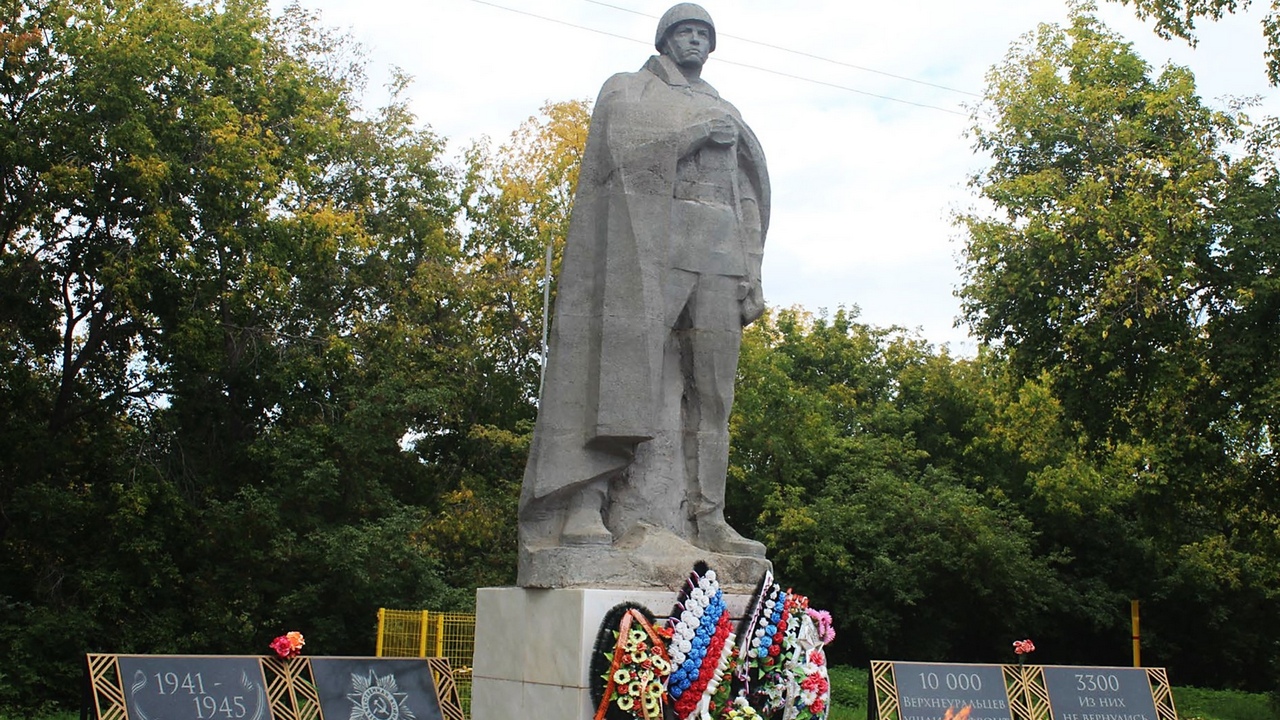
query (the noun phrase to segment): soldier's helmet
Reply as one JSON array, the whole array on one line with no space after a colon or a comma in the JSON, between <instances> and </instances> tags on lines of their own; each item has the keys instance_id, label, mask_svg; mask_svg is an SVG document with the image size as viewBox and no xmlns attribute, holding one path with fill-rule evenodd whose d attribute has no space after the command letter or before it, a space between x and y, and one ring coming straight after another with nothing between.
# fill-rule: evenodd
<instances>
[{"instance_id":1,"label":"soldier's helmet","mask_svg":"<svg viewBox=\"0 0 1280 720\"><path fill-rule=\"evenodd\" d=\"M666 11L659 21L655 38L655 47L661 54L668 31L680 22L695 21L703 23L710 28L710 46L709 51L714 51L716 46L716 36L715 27L710 15L705 9L694 3L679 3Z\"/></svg>"}]
</instances>

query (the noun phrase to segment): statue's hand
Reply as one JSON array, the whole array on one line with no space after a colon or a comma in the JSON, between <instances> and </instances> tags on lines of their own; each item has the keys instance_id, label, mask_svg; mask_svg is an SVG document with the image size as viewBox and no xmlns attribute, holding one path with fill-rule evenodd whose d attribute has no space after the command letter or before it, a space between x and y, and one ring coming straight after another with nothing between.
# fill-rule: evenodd
<instances>
[{"instance_id":1,"label":"statue's hand","mask_svg":"<svg viewBox=\"0 0 1280 720\"><path fill-rule=\"evenodd\" d=\"M711 144L719 146L731 146L736 142L738 134L738 130L736 125L733 120L727 117L714 118L708 122L708 140Z\"/></svg>"},{"instance_id":2,"label":"statue's hand","mask_svg":"<svg viewBox=\"0 0 1280 720\"><path fill-rule=\"evenodd\" d=\"M740 285L740 306L742 325L747 326L762 316L766 308L761 287L759 281L743 281Z\"/></svg>"}]
</instances>

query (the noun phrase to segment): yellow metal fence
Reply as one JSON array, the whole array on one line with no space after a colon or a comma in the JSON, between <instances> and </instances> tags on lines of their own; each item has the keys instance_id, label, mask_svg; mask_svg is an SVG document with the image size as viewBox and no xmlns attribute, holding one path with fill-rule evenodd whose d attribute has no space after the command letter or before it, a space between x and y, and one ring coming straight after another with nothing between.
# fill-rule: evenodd
<instances>
[{"instance_id":1,"label":"yellow metal fence","mask_svg":"<svg viewBox=\"0 0 1280 720\"><path fill-rule=\"evenodd\" d=\"M449 660L464 712L469 716L474 645L475 614L466 613L448 613L423 610L399 610L380 608L378 612L378 628L375 654L380 657L443 657Z\"/></svg>"}]
</instances>

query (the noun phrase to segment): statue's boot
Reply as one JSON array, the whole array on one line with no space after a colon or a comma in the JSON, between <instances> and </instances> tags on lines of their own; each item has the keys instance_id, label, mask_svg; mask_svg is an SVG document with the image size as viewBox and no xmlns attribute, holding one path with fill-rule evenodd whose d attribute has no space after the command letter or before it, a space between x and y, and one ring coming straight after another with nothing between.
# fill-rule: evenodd
<instances>
[{"instance_id":1,"label":"statue's boot","mask_svg":"<svg viewBox=\"0 0 1280 720\"><path fill-rule=\"evenodd\" d=\"M764 558L766 554L765 546L759 542L742 536L724 520L722 511L697 515L698 535L694 544L701 548L725 555Z\"/></svg>"},{"instance_id":2,"label":"statue's boot","mask_svg":"<svg viewBox=\"0 0 1280 720\"><path fill-rule=\"evenodd\" d=\"M698 433L698 484L695 508L696 534L692 543L701 548L726 555L765 558L766 547L760 542L744 537L728 524L724 517L724 503L728 458L728 439L708 433Z\"/></svg>"},{"instance_id":3,"label":"statue's boot","mask_svg":"<svg viewBox=\"0 0 1280 720\"><path fill-rule=\"evenodd\" d=\"M603 522L602 516L606 495L603 482L595 481L584 486L571 500L560 537L561 545L570 546L609 545L614 541L612 535Z\"/></svg>"}]
</instances>

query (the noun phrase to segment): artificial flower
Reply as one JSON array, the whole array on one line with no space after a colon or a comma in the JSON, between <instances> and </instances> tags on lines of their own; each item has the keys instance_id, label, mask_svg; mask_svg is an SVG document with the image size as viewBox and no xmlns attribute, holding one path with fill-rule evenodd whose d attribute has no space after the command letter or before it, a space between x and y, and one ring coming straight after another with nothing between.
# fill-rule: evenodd
<instances>
[{"instance_id":1,"label":"artificial flower","mask_svg":"<svg viewBox=\"0 0 1280 720\"><path fill-rule=\"evenodd\" d=\"M596 717L603 717L610 703L637 720L653 720L661 717L665 695L663 683L671 673L671 665L662 636L638 610L631 609L623 616L612 653L604 654L611 661L611 671L602 676L608 681Z\"/></svg>"},{"instance_id":2,"label":"artificial flower","mask_svg":"<svg viewBox=\"0 0 1280 720\"><path fill-rule=\"evenodd\" d=\"M287 659L294 658L299 656L302 648L305 644L305 640L302 634L296 631L292 631L277 637L268 646L282 659Z\"/></svg>"},{"instance_id":3,"label":"artificial flower","mask_svg":"<svg viewBox=\"0 0 1280 720\"><path fill-rule=\"evenodd\" d=\"M726 717L726 720L761 720L761 716L756 709L752 707L744 697L739 696L734 702L729 712Z\"/></svg>"},{"instance_id":4,"label":"artificial flower","mask_svg":"<svg viewBox=\"0 0 1280 720\"><path fill-rule=\"evenodd\" d=\"M835 638L835 633L832 624L832 619L830 613L825 610L820 610L808 609L807 613L814 623L818 630L820 641L824 644L830 644Z\"/></svg>"}]
</instances>

